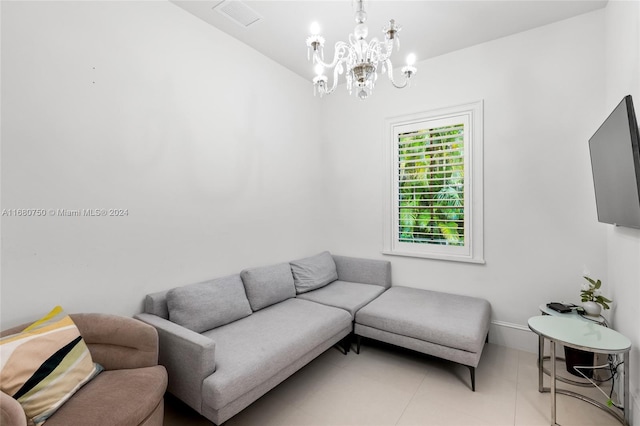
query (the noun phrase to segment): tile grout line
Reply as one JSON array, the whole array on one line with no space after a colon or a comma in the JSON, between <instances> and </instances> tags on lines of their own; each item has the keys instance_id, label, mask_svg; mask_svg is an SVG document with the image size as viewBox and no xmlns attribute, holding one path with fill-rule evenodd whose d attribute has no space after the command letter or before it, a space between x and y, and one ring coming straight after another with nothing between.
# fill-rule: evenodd
<instances>
[{"instance_id":1,"label":"tile grout line","mask_svg":"<svg viewBox=\"0 0 640 426\"><path fill-rule=\"evenodd\" d=\"M519 350L517 358L516 372L515 391L516 393L514 401L513 421L513 425L515 426L516 422L517 415L518 399L520 395L519 387L520 373L521 353Z\"/></svg>"},{"instance_id":2,"label":"tile grout line","mask_svg":"<svg viewBox=\"0 0 640 426\"><path fill-rule=\"evenodd\" d=\"M425 371L423 375L423 379L417 387L413 394L406 404L402 411L400 415L394 424L395 425L397 426L400 421L404 415L408 407L415 398L418 392L422 386L424 382L428 376L425 368Z\"/></svg>"}]
</instances>

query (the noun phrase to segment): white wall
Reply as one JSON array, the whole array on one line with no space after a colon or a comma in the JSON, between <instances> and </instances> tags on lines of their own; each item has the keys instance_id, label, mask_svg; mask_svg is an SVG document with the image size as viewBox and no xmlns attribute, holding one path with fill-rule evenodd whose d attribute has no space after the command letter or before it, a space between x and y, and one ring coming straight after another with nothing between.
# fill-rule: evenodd
<instances>
[{"instance_id":1,"label":"white wall","mask_svg":"<svg viewBox=\"0 0 640 426\"><path fill-rule=\"evenodd\" d=\"M349 98L345 90L328 97L323 105L323 119L334 128L324 142L323 153L328 169L328 193L332 214L325 244L335 253L389 259L392 263L394 284L486 297L492 303L494 324L490 340L534 351L538 340L526 328L528 317L539 314L538 305L550 301L577 301L584 270L603 279L607 273L605 228L597 223L587 140L601 122L604 99L604 14L602 10L418 63L418 72L412 89L394 90L385 78L379 79L373 95L364 102ZM381 125L385 118L480 100L484 100L484 234L486 265L480 265L382 255L383 179L386 165L382 161L385 129Z\"/></svg>"},{"instance_id":2,"label":"white wall","mask_svg":"<svg viewBox=\"0 0 640 426\"><path fill-rule=\"evenodd\" d=\"M239 271L243 268L287 260L319 251L316 212L321 169L315 160L320 144L315 134L317 104L306 81L166 1L152 2L2 2L2 208L72 209L109 208L129 209L127 217L2 217L2 327L32 320L59 304L71 312L108 312L130 315L141 310L144 294Z\"/></svg>"},{"instance_id":3,"label":"white wall","mask_svg":"<svg viewBox=\"0 0 640 426\"><path fill-rule=\"evenodd\" d=\"M2 217L1 316L2 328L36 318L58 303L70 311L110 312L130 315L140 310L145 293L239 271L244 267L288 260L327 248L339 254L391 259L395 284L487 297L493 307L492 341L533 350L536 340L525 328L527 317L537 314L537 305L552 300L576 301L584 270L605 281L604 291L616 301L611 317L616 328L633 339L632 370L640 372L640 323L640 233L597 223L586 140L622 96L631 92L640 114L640 7L637 2L610 1L606 9L419 63L414 87L398 92L381 78L373 96L363 103L340 92L320 101L311 97L309 83L171 4L163 2L1 2L1 142L1 208L56 209L128 208L127 217ZM485 265L382 256L383 120L388 117L479 100L485 101ZM630 376L637 414L640 386L637 374Z\"/></svg>"},{"instance_id":4,"label":"white wall","mask_svg":"<svg viewBox=\"0 0 640 426\"><path fill-rule=\"evenodd\" d=\"M575 300L584 270L603 279L607 274L607 227L596 223L587 144L605 109L604 14L603 10L419 63L414 87L398 92L381 78L373 96L364 103L339 92L320 101L310 96L310 84L168 2L2 2L2 208L62 209L127 208L130 216L122 218L68 217L2 218L2 325L28 321L58 303L70 311L138 312L145 293L238 271L244 267L288 260L327 248L336 253L390 259L395 283L485 297L494 305L492 341L533 350L535 341L524 325L540 304L550 300ZM485 100L485 265L382 256L383 120L388 117L477 100Z\"/></svg>"},{"instance_id":5,"label":"white wall","mask_svg":"<svg viewBox=\"0 0 640 426\"><path fill-rule=\"evenodd\" d=\"M640 322L637 315L640 310L640 230L605 225L607 232L608 278L611 284L611 295L615 302L612 310L614 327L632 340L630 375L631 393L635 404L633 408L633 425L640 426ZM636 115L640 118L640 2L609 1L606 10L606 98L604 116L612 111L625 95L632 94Z\"/></svg>"}]
</instances>

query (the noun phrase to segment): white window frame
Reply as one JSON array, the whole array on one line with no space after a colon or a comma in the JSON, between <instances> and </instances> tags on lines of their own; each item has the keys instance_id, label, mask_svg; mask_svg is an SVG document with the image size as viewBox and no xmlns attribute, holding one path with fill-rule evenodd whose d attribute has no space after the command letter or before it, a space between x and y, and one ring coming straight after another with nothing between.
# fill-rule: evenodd
<instances>
[{"instance_id":1,"label":"white window frame","mask_svg":"<svg viewBox=\"0 0 640 426\"><path fill-rule=\"evenodd\" d=\"M475 102L414 114L390 118L386 119L384 137L385 145L384 162L387 171L384 188L384 225L383 254L466 262L484 264L483 227L483 100ZM464 246L452 246L433 244L400 242L398 233L399 225L398 136L410 130L438 125L446 125L455 122L465 124L464 141L464 188L465 242Z\"/></svg>"}]
</instances>

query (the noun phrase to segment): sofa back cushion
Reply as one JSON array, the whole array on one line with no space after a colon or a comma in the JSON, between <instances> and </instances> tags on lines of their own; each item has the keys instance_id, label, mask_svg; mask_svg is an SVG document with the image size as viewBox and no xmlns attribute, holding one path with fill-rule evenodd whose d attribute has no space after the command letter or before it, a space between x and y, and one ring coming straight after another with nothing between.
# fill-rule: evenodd
<instances>
[{"instance_id":1,"label":"sofa back cushion","mask_svg":"<svg viewBox=\"0 0 640 426\"><path fill-rule=\"evenodd\" d=\"M169 314L167 304L167 293L171 290L163 290L163 291L147 294L144 301L144 312L155 315L168 320L169 318Z\"/></svg>"},{"instance_id":2,"label":"sofa back cushion","mask_svg":"<svg viewBox=\"0 0 640 426\"><path fill-rule=\"evenodd\" d=\"M200 333L229 323L245 317L252 313L240 276L236 274L231 276L216 279L200 283L175 288L167 292L166 299L169 316L169 320L191 330Z\"/></svg>"},{"instance_id":3,"label":"sofa back cushion","mask_svg":"<svg viewBox=\"0 0 640 426\"><path fill-rule=\"evenodd\" d=\"M379 285L389 289L392 285L391 272L391 263L386 260L381 260L341 256L333 255L338 275L338 280L359 283Z\"/></svg>"},{"instance_id":4,"label":"sofa back cushion","mask_svg":"<svg viewBox=\"0 0 640 426\"><path fill-rule=\"evenodd\" d=\"M243 270L240 275L244 284L247 296L252 309L256 311L279 302L295 297L296 293L294 282L290 267L288 263L284 263L274 265L247 269Z\"/></svg>"},{"instance_id":5,"label":"sofa back cushion","mask_svg":"<svg viewBox=\"0 0 640 426\"><path fill-rule=\"evenodd\" d=\"M297 294L303 293L320 288L338 279L337 269L333 258L329 252L326 251L314 256L290 262L291 269Z\"/></svg>"}]
</instances>

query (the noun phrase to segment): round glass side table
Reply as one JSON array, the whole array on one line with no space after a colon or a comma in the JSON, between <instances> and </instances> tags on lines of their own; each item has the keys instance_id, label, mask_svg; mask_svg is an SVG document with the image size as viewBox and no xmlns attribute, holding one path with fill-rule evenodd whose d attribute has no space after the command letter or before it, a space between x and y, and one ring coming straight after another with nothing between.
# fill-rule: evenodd
<instances>
[{"instance_id":1,"label":"round glass side table","mask_svg":"<svg viewBox=\"0 0 640 426\"><path fill-rule=\"evenodd\" d=\"M631 347L630 340L616 331L599 325L595 322L579 320L550 315L531 317L528 322L529 328L539 336L539 344L538 363L540 383L539 392L551 392L551 425L556 425L556 394L568 395L582 400L602 409L616 418L625 425L629 425L629 379L630 371L629 354ZM578 393L564 389L556 389L556 342L566 346L585 351L609 354L623 354L625 370L624 375L623 416L601 403ZM550 362L551 366L550 379L550 388L542 388L542 370L544 339L550 340Z\"/></svg>"},{"instance_id":2,"label":"round glass side table","mask_svg":"<svg viewBox=\"0 0 640 426\"><path fill-rule=\"evenodd\" d=\"M588 322L592 322L608 328L608 321L601 315L594 317L578 313L577 309L573 309L569 312L563 313L554 310L548 307L546 303L544 303L538 306L542 315L549 315L564 318L568 318ZM556 380L575 386L586 387L593 387L592 383L588 381L564 376L558 373ZM542 363L541 370L539 370L539 391L542 392L543 386L543 374L550 376L550 370L544 367L544 362L550 361L550 356L547 355L542 357ZM540 352L544 354L544 340L539 341L542 345L539 349ZM564 357L560 356L556 356L556 359L562 361L566 361Z\"/></svg>"}]
</instances>

